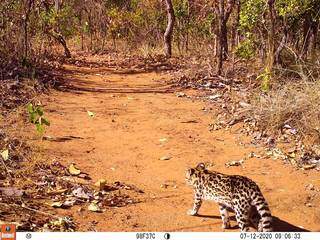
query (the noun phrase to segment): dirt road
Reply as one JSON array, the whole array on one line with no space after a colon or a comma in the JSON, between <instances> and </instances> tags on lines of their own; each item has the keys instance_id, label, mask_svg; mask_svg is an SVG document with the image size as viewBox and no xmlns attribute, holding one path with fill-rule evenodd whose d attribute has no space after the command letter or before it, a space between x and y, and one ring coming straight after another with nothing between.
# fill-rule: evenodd
<instances>
[{"instance_id":1,"label":"dirt road","mask_svg":"<svg viewBox=\"0 0 320 240\"><path fill-rule=\"evenodd\" d=\"M258 153L259 149L249 145L239 145L239 137L235 128L231 131L221 131L209 132L208 125L214 118L214 111L203 111L212 107L209 103L191 98L178 98L167 84L168 76L157 73L141 73L123 72L101 67L97 68L80 67L68 65L67 82L63 91L54 91L42 100L47 114L52 124L46 134L55 137L59 141L45 141L44 147L49 159L57 159L65 164L76 163L80 169L90 174L93 182L103 178L110 182L119 181L134 185L143 190L144 194L137 195L139 203L120 208L109 208L103 213L94 213L86 211L79 211L79 207L75 206L69 210L62 210L58 213L71 214L79 224L80 230L117 231L221 231L221 222L216 203L205 202L200 210L200 216L194 217L185 214L192 205L192 190L185 185L185 169L200 162L211 163L216 171L245 175L255 180L260 186L268 201L275 218L275 230L282 231L298 230L302 227L307 230L320 231L320 219L319 198L320 181L318 173L314 171L297 171L277 160L250 158L241 166L226 168L225 163L231 160L240 160L253 151ZM306 190L306 184L313 184L316 190ZM95 112L95 117L89 117L87 111ZM158 160L165 156L170 156L170 160ZM231 225L237 226L234 220ZM239 231L236 227L233 231Z\"/></svg>"}]
</instances>

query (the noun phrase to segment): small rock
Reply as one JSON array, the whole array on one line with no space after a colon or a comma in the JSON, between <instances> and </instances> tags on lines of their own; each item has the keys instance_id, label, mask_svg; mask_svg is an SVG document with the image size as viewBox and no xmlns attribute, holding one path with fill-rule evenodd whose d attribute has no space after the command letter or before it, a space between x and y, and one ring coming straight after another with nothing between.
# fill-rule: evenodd
<instances>
[{"instance_id":1,"label":"small rock","mask_svg":"<svg viewBox=\"0 0 320 240\"><path fill-rule=\"evenodd\" d=\"M312 169L316 167L316 164L312 164L308 165L303 165L302 168L304 170L308 170Z\"/></svg>"},{"instance_id":2,"label":"small rock","mask_svg":"<svg viewBox=\"0 0 320 240\"><path fill-rule=\"evenodd\" d=\"M296 150L296 146L289 148L287 151L289 154L292 153L296 152L297 148Z\"/></svg>"},{"instance_id":3,"label":"small rock","mask_svg":"<svg viewBox=\"0 0 320 240\"><path fill-rule=\"evenodd\" d=\"M167 142L167 138L162 138L158 140L161 142L162 143Z\"/></svg>"},{"instance_id":4,"label":"small rock","mask_svg":"<svg viewBox=\"0 0 320 240\"><path fill-rule=\"evenodd\" d=\"M169 160L173 157L169 156L164 156L159 159L162 161L164 161Z\"/></svg>"},{"instance_id":5,"label":"small rock","mask_svg":"<svg viewBox=\"0 0 320 240\"><path fill-rule=\"evenodd\" d=\"M240 106L244 108L248 108L252 106L251 105L245 102L240 101L239 104Z\"/></svg>"},{"instance_id":6,"label":"small rock","mask_svg":"<svg viewBox=\"0 0 320 240\"><path fill-rule=\"evenodd\" d=\"M213 86L212 82L208 81L210 82L205 83L203 86L207 88L211 88Z\"/></svg>"},{"instance_id":7,"label":"small rock","mask_svg":"<svg viewBox=\"0 0 320 240\"><path fill-rule=\"evenodd\" d=\"M244 162L244 160L242 159L238 161L232 161L225 163L226 167L235 166L241 166Z\"/></svg>"},{"instance_id":8,"label":"small rock","mask_svg":"<svg viewBox=\"0 0 320 240\"><path fill-rule=\"evenodd\" d=\"M267 140L267 144L270 146L276 145L275 144L275 139L271 137L270 136Z\"/></svg>"},{"instance_id":9,"label":"small rock","mask_svg":"<svg viewBox=\"0 0 320 240\"><path fill-rule=\"evenodd\" d=\"M185 97L187 95L185 93L181 92L177 92L176 95L178 97Z\"/></svg>"},{"instance_id":10,"label":"small rock","mask_svg":"<svg viewBox=\"0 0 320 240\"><path fill-rule=\"evenodd\" d=\"M164 189L168 188L169 185L167 184L162 184L161 183L160 188L166 188Z\"/></svg>"},{"instance_id":11,"label":"small rock","mask_svg":"<svg viewBox=\"0 0 320 240\"><path fill-rule=\"evenodd\" d=\"M93 118L94 116L95 118L95 113L90 111L87 111L88 116Z\"/></svg>"},{"instance_id":12,"label":"small rock","mask_svg":"<svg viewBox=\"0 0 320 240\"><path fill-rule=\"evenodd\" d=\"M70 200L66 200L63 204L62 206L67 208L73 206L74 206L74 205L76 201L75 199L68 199Z\"/></svg>"},{"instance_id":13,"label":"small rock","mask_svg":"<svg viewBox=\"0 0 320 240\"><path fill-rule=\"evenodd\" d=\"M213 95L208 96L208 99L211 100L215 100L221 97L223 95L217 94Z\"/></svg>"},{"instance_id":14,"label":"small rock","mask_svg":"<svg viewBox=\"0 0 320 240\"><path fill-rule=\"evenodd\" d=\"M78 198L87 199L91 199L89 198L93 196L91 196L87 193L86 193L82 187L79 187L75 189L72 192L73 196L74 196Z\"/></svg>"},{"instance_id":15,"label":"small rock","mask_svg":"<svg viewBox=\"0 0 320 240\"><path fill-rule=\"evenodd\" d=\"M285 129L291 129L291 126L287 124L286 124L282 127Z\"/></svg>"},{"instance_id":16,"label":"small rock","mask_svg":"<svg viewBox=\"0 0 320 240\"><path fill-rule=\"evenodd\" d=\"M2 187L4 188L0 188L0 194L4 196L11 197L20 197L24 195L24 191L13 187Z\"/></svg>"}]
</instances>

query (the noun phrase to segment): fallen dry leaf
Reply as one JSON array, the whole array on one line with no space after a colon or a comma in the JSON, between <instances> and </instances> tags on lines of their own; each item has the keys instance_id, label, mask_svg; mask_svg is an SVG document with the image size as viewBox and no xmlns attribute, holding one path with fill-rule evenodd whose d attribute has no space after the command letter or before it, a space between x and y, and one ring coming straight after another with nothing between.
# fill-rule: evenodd
<instances>
[{"instance_id":1,"label":"fallen dry leaf","mask_svg":"<svg viewBox=\"0 0 320 240\"><path fill-rule=\"evenodd\" d=\"M63 203L59 201L60 202L53 202L51 205L52 207L57 208L61 208L63 205Z\"/></svg>"},{"instance_id":2,"label":"fallen dry leaf","mask_svg":"<svg viewBox=\"0 0 320 240\"><path fill-rule=\"evenodd\" d=\"M99 189L100 191L104 190L104 189L106 185L106 180L104 179L99 179L95 184L95 186L99 187Z\"/></svg>"},{"instance_id":3,"label":"fallen dry leaf","mask_svg":"<svg viewBox=\"0 0 320 240\"><path fill-rule=\"evenodd\" d=\"M0 188L0 194L4 196L13 197L21 197L24 193L24 191L13 187L3 187L5 188Z\"/></svg>"},{"instance_id":4,"label":"fallen dry leaf","mask_svg":"<svg viewBox=\"0 0 320 240\"><path fill-rule=\"evenodd\" d=\"M72 219L69 217L59 217L58 219L50 221L46 226L48 228L57 231L74 231L74 230L76 226Z\"/></svg>"},{"instance_id":5,"label":"fallen dry leaf","mask_svg":"<svg viewBox=\"0 0 320 240\"><path fill-rule=\"evenodd\" d=\"M1 152L1 156L5 162L6 161L9 159L9 150L7 149Z\"/></svg>"},{"instance_id":6,"label":"fallen dry leaf","mask_svg":"<svg viewBox=\"0 0 320 240\"><path fill-rule=\"evenodd\" d=\"M80 174L82 172L77 168L76 168L74 164L71 164L68 169L68 170L71 175L75 175L75 176Z\"/></svg>"},{"instance_id":7,"label":"fallen dry leaf","mask_svg":"<svg viewBox=\"0 0 320 240\"><path fill-rule=\"evenodd\" d=\"M94 212L102 212L101 208L99 207L97 203L93 202L89 204L91 205L88 206L88 210Z\"/></svg>"}]
</instances>

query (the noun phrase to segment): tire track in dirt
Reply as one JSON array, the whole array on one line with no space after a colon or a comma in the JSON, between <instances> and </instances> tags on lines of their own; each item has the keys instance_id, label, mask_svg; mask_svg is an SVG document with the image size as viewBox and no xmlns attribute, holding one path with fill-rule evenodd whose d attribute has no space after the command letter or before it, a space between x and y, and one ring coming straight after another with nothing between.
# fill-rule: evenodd
<instances>
[{"instance_id":1,"label":"tire track in dirt","mask_svg":"<svg viewBox=\"0 0 320 240\"><path fill-rule=\"evenodd\" d=\"M276 160L251 158L244 163L243 167L226 168L225 163L231 160L239 160L253 151L261 151L254 146L238 144L240 136L235 133L235 127L231 132L223 131L209 132L208 125L214 118L213 112L206 112L201 109L211 103L185 98L177 98L166 82L168 76L157 73L118 73L111 69L103 68L88 68L69 65L65 67L69 72L66 76L67 81L61 91L54 91L42 100L52 124L46 134L56 137L72 136L76 137L61 142L47 141L41 143L49 157L57 159L66 165L75 162L79 168L90 174L94 182L102 178L110 182L119 181L134 185L144 190L144 194L137 196L141 202L121 208L108 208L106 212L99 214L81 210L76 206L68 210L59 210L60 214L71 214L79 224L80 230L85 231L93 228L99 231L221 231L221 221L216 203L205 202L200 210L201 216L195 217L188 216L186 212L192 205L192 191L184 183L185 169L200 162L206 162L214 165L214 169L225 173L245 175L255 180L260 186L271 207L272 213L276 216L275 229L279 231L297 230L300 225L309 230L320 230L319 192L305 190L306 185L310 183L320 190L320 182L317 172L298 171ZM88 117L87 110L97 114L94 118ZM163 156L171 156L170 160L164 161L158 160ZM307 207L305 202L311 202L313 207ZM158 141L163 138L167 138L165 142ZM160 187L167 184L167 188ZM237 223L233 221L233 227Z\"/></svg>"}]
</instances>

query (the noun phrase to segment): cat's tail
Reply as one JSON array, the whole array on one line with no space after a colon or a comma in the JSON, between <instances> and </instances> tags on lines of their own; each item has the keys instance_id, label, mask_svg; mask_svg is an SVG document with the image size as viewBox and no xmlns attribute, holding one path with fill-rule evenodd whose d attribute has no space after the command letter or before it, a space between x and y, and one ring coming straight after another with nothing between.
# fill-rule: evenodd
<instances>
[{"instance_id":1,"label":"cat's tail","mask_svg":"<svg viewBox=\"0 0 320 240\"><path fill-rule=\"evenodd\" d=\"M261 217L258 226L258 231L266 232L270 232L273 231L272 222L272 217L271 212L269 208L268 204L261 192L259 188L258 189L256 189L260 191L254 191L251 197L252 201L252 206L256 208L258 213L260 216Z\"/></svg>"}]
</instances>

